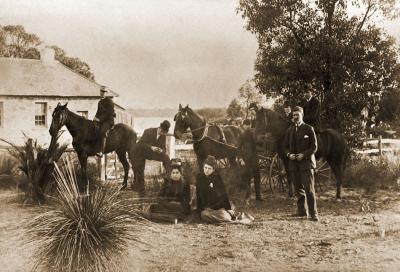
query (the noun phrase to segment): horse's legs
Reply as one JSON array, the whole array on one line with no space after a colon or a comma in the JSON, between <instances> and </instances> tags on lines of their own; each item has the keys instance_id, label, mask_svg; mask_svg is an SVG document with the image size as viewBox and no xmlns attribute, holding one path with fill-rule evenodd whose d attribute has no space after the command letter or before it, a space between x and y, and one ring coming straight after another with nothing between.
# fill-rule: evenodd
<instances>
[{"instance_id":1,"label":"horse's legs","mask_svg":"<svg viewBox=\"0 0 400 272\"><path fill-rule=\"evenodd\" d=\"M341 195L342 187L343 169L343 165L342 160L335 161L331 160L328 160L328 164L329 164L334 174L336 182L336 199L340 200L342 198Z\"/></svg>"},{"instance_id":2,"label":"horse's legs","mask_svg":"<svg viewBox=\"0 0 400 272\"><path fill-rule=\"evenodd\" d=\"M81 192L85 192L86 188L87 190L86 186L88 185L87 168L87 159L88 157L86 153L84 152L82 152L78 154L78 156L81 168L81 178L78 184L79 190Z\"/></svg>"},{"instance_id":3,"label":"horse's legs","mask_svg":"<svg viewBox=\"0 0 400 272\"><path fill-rule=\"evenodd\" d=\"M123 166L124 170L124 179L122 184L122 188L126 188L127 186L127 182L129 170L130 166L128 161L126 157L126 152L124 151L118 151L116 152L119 160Z\"/></svg>"}]
</instances>

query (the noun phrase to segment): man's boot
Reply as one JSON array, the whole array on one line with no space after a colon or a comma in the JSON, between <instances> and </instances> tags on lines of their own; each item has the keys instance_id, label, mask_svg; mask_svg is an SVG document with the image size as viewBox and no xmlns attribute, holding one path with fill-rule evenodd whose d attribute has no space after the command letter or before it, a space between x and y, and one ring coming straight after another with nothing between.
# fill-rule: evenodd
<instances>
[{"instance_id":1,"label":"man's boot","mask_svg":"<svg viewBox=\"0 0 400 272\"><path fill-rule=\"evenodd\" d=\"M102 157L105 152L105 150L107 137L106 135L102 137L101 144L101 151L96 154L96 156L101 157Z\"/></svg>"}]
</instances>

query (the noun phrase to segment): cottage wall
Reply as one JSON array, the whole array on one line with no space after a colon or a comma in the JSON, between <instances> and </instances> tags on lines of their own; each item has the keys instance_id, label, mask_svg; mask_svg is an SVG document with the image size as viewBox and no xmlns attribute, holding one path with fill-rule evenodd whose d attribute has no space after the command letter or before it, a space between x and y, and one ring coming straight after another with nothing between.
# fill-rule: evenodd
<instances>
[{"instance_id":1,"label":"cottage wall","mask_svg":"<svg viewBox=\"0 0 400 272\"><path fill-rule=\"evenodd\" d=\"M38 143L42 145L48 144L50 140L49 128L52 120L52 112L59 102L63 104L68 102L68 109L76 113L79 111L88 111L88 119L93 119L97 109L98 98L64 98L38 97L18 97L0 96L0 102L3 102L3 110L2 123L0 127L0 137L17 145L22 145L26 139L23 134L24 133L31 138L37 139ZM35 126L35 103L42 102L47 103L46 114L46 126ZM128 114L118 107L116 109L117 116L116 123L123 122L131 125L132 120L129 114ZM68 132L64 132L60 142L68 143L72 143L72 138Z\"/></svg>"}]
</instances>

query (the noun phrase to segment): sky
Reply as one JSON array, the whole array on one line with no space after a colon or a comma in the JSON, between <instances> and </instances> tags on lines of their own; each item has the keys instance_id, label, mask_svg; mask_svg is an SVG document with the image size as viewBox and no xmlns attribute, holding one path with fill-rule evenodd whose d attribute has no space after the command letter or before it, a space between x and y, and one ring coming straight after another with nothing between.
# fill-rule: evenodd
<instances>
[{"instance_id":1,"label":"sky","mask_svg":"<svg viewBox=\"0 0 400 272\"><path fill-rule=\"evenodd\" d=\"M61 1L47 0L0 0L0 25L22 24L28 32L37 34L47 45L56 45L64 49L68 55L78 57L89 64L96 77L96 81L120 94L119 100L125 106L131 108L176 108L179 103L188 104L194 107L215 107L226 106L238 93L238 89L245 81L253 76L257 45L255 37L244 29L245 22L236 11L239 0L65 0ZM389 32L399 38L398 21L386 23Z\"/></svg>"}]
</instances>

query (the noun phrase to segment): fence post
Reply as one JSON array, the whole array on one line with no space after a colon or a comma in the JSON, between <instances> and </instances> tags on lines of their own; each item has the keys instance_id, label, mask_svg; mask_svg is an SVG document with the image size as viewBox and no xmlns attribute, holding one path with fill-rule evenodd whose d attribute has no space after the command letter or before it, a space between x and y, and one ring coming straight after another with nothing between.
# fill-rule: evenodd
<instances>
[{"instance_id":1,"label":"fence post","mask_svg":"<svg viewBox=\"0 0 400 272\"><path fill-rule=\"evenodd\" d=\"M171 158L175 158L175 138L173 136L169 136L169 134L166 138L166 151L167 155Z\"/></svg>"},{"instance_id":2,"label":"fence post","mask_svg":"<svg viewBox=\"0 0 400 272\"><path fill-rule=\"evenodd\" d=\"M380 134L378 137L378 143L379 155L381 156L383 155L382 146L382 137Z\"/></svg>"}]
</instances>

